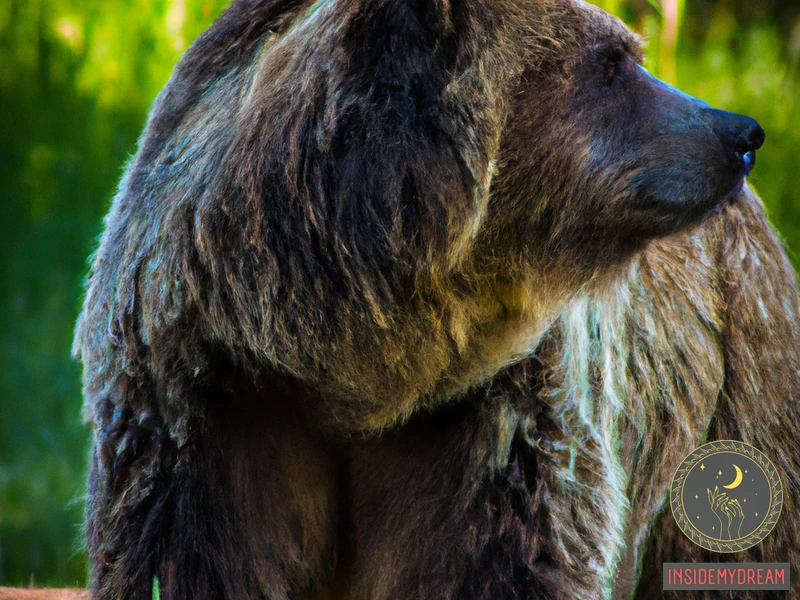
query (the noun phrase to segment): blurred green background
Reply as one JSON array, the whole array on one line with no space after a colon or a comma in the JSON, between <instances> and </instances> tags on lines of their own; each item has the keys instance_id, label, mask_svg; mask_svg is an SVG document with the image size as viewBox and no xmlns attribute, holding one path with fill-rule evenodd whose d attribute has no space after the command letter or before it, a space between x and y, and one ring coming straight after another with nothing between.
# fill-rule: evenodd
<instances>
[{"instance_id":1,"label":"blurred green background","mask_svg":"<svg viewBox=\"0 0 800 600\"><path fill-rule=\"evenodd\" d=\"M0 355L4 369L0 375L0 585L84 585L87 565L80 539L88 434L80 418L80 372L69 356L73 324L78 311L86 265L125 162L132 153L149 106L183 50L226 5L223 0L0 0L0 325ZM660 0L597 0L601 6L621 16L649 39L648 66L653 72L717 106L757 117L769 134L752 180L763 196L772 218L792 249L800 246L800 3L777 0Z\"/></svg>"}]
</instances>

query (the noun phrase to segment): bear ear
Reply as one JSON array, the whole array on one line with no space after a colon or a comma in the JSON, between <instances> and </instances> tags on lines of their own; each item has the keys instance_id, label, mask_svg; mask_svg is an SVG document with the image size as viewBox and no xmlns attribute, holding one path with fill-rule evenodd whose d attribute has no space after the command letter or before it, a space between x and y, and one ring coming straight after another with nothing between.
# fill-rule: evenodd
<instances>
[{"instance_id":1,"label":"bear ear","mask_svg":"<svg viewBox=\"0 0 800 600\"><path fill-rule=\"evenodd\" d=\"M418 48L424 43L440 52L460 45L465 48L480 41L480 36L502 28L501 22L517 11L508 8L506 0L319 0L317 6L323 6L327 3L340 3L342 30L345 36L378 44L389 39L401 44L396 50L402 51L402 41L410 43Z\"/></svg>"},{"instance_id":2,"label":"bear ear","mask_svg":"<svg viewBox=\"0 0 800 600\"><path fill-rule=\"evenodd\" d=\"M466 10L471 0L456 0L454 4L449 0L346 0L345 10L351 15L356 16L364 28L377 27L391 27L400 33L414 21L421 24L424 28L434 32L443 33L453 27L453 20L454 14L458 9ZM314 7L320 7L329 2L334 2L338 0L317 0Z\"/></svg>"},{"instance_id":3,"label":"bear ear","mask_svg":"<svg viewBox=\"0 0 800 600\"><path fill-rule=\"evenodd\" d=\"M330 2L330 10L338 13L335 18L337 35L336 43L356 60L354 64L369 67L379 60L383 67L390 68L392 62L403 62L411 58L421 61L430 61L434 59L445 62L452 59L452 51L458 40L454 19L454 10L449 0L319 0L317 4L322 8Z\"/></svg>"}]
</instances>

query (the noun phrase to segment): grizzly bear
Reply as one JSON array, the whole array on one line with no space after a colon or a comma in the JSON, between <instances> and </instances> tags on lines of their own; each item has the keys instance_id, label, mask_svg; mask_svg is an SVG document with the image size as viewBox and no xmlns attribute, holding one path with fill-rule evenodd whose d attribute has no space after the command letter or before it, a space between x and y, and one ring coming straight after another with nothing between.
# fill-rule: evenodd
<instances>
[{"instance_id":1,"label":"grizzly bear","mask_svg":"<svg viewBox=\"0 0 800 600\"><path fill-rule=\"evenodd\" d=\"M94 426L86 525L94 599L149 599L156 579L163 598L595 598L631 594L641 566L679 549L681 540L666 528L651 545L647 534L663 508L664 482L675 459L709 430L755 436L773 455L798 421L786 404L796 397L796 294L791 272L744 184L766 135L753 119L713 109L650 76L641 66L640 40L617 20L576 0L237 0L186 53L152 110L137 153L119 186L91 271L74 349L83 362L86 417ZM780 407L786 421L751 421L738 407L760 402L759 411ZM788 530L774 533L777 551L788 548ZM765 269L766 281L756 280L755 262ZM783 468L797 474L794 457Z\"/></svg>"}]
</instances>

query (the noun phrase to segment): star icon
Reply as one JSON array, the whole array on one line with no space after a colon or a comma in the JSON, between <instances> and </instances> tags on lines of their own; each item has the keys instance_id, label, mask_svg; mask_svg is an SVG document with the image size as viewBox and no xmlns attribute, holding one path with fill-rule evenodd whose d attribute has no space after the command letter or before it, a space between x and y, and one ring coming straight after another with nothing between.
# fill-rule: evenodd
<instances>
[{"instance_id":1,"label":"star icon","mask_svg":"<svg viewBox=\"0 0 800 600\"><path fill-rule=\"evenodd\" d=\"M705 467L702 463L700 469L703 470L705 469Z\"/></svg>"},{"instance_id":2,"label":"star icon","mask_svg":"<svg viewBox=\"0 0 800 600\"><path fill-rule=\"evenodd\" d=\"M700 497L696 494L695 497L697 499Z\"/></svg>"}]
</instances>

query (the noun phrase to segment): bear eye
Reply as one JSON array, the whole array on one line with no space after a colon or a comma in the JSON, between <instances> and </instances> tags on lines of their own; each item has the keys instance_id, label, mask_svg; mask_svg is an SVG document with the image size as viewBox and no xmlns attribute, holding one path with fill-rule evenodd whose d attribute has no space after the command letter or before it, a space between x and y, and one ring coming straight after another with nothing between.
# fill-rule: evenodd
<instances>
[{"instance_id":1,"label":"bear eye","mask_svg":"<svg viewBox=\"0 0 800 600\"><path fill-rule=\"evenodd\" d=\"M613 85L619 77L623 74L627 63L628 55L623 48L616 46L612 46L604 49L601 54L603 71L603 80L606 85Z\"/></svg>"}]
</instances>

